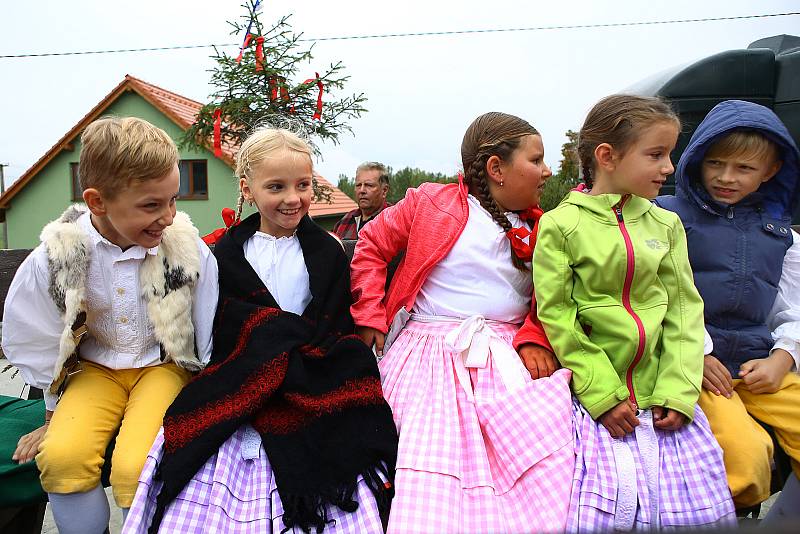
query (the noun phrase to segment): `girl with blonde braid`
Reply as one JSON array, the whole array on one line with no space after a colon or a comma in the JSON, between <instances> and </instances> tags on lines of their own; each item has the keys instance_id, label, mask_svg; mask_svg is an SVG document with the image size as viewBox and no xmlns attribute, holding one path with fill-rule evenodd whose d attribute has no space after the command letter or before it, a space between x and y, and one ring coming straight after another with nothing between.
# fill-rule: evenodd
<instances>
[{"instance_id":1,"label":"girl with blonde braid","mask_svg":"<svg viewBox=\"0 0 800 534\"><path fill-rule=\"evenodd\" d=\"M165 414L163 426L143 471L124 534L166 532L352 533L382 534L393 491L392 480L398 439L389 408L383 398L377 366L371 351L355 334L349 311L350 302L348 262L340 243L307 216L313 193L311 149L305 141L286 129L259 129L244 141L238 153L236 173L241 191L238 214L244 201L257 205L257 212L231 226L216 242L214 253L219 265L220 296L214 323L214 346L209 365L185 387Z\"/></svg>"}]
</instances>

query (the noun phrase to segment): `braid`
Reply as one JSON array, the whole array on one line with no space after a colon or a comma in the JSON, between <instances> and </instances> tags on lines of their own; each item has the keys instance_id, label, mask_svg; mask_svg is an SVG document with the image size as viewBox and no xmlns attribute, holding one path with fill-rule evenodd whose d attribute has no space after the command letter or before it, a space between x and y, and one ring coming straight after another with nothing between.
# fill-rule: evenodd
<instances>
[{"instance_id":1,"label":"braid","mask_svg":"<svg viewBox=\"0 0 800 534\"><path fill-rule=\"evenodd\" d=\"M591 157L585 158L580 156L580 167L582 175L583 181L587 188L591 189L593 185L593 178L591 172L593 161Z\"/></svg>"},{"instance_id":2,"label":"braid","mask_svg":"<svg viewBox=\"0 0 800 534\"><path fill-rule=\"evenodd\" d=\"M526 121L516 116L498 112L489 112L480 116L472 122L465 133L461 148L462 163L465 175L464 182L470 192L506 234L514 228L491 194L486 166L490 157L497 156L503 161L510 161L522 138L529 135L538 135L538 131ZM511 257L514 267L521 271L528 271L524 261L516 255L513 247L511 247Z\"/></svg>"},{"instance_id":3,"label":"braid","mask_svg":"<svg viewBox=\"0 0 800 534\"><path fill-rule=\"evenodd\" d=\"M476 185L479 193L477 196L481 206L489 212L495 222L500 225L505 232L512 230L512 225L491 196L490 193L487 181L484 174L481 174Z\"/></svg>"},{"instance_id":4,"label":"braid","mask_svg":"<svg viewBox=\"0 0 800 534\"><path fill-rule=\"evenodd\" d=\"M240 194L237 203L236 216L235 221L239 221L240 220L244 202L244 197L243 192L240 191Z\"/></svg>"},{"instance_id":5,"label":"braid","mask_svg":"<svg viewBox=\"0 0 800 534\"><path fill-rule=\"evenodd\" d=\"M486 177L485 164L491 154L485 153L478 156L472 163L466 177L467 184L480 204L491 216L494 221L506 232L512 230L513 226L493 198L490 193L488 182ZM518 257L512 247L511 254L512 263L517 270L528 271L523 260Z\"/></svg>"}]
</instances>

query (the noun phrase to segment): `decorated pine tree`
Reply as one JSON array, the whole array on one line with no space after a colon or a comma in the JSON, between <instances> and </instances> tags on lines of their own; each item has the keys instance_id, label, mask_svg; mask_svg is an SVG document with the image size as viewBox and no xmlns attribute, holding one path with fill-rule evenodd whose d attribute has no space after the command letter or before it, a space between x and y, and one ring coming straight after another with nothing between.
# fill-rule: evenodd
<instances>
[{"instance_id":1,"label":"decorated pine tree","mask_svg":"<svg viewBox=\"0 0 800 534\"><path fill-rule=\"evenodd\" d=\"M214 88L209 102L202 107L195 122L185 133L181 146L206 147L212 144L216 155L220 155L221 146L237 147L257 127L266 125L290 127L303 130L315 153L319 155L319 141L338 143L340 133L352 131L347 122L367 110L362 106L366 99L362 93L338 98L337 93L343 92L349 76L344 75L342 62L337 62L320 72L311 71L312 46L304 47L300 34L294 33L289 22L290 16L283 16L273 23L265 25L261 20L260 0L251 0L241 5L246 12L240 20L228 21L242 45L235 56L215 48L213 57L217 65L211 71L211 84ZM315 183L316 199L329 201L331 189Z\"/></svg>"}]
</instances>

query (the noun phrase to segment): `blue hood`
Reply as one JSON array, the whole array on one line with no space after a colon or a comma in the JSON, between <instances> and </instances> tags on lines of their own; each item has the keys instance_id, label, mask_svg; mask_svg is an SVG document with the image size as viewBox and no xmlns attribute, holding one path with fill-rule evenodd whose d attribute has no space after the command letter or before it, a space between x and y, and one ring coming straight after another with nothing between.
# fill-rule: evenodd
<instances>
[{"instance_id":1,"label":"blue hood","mask_svg":"<svg viewBox=\"0 0 800 534\"><path fill-rule=\"evenodd\" d=\"M700 182L701 174L700 165L707 150L718 138L736 129L751 129L759 131L779 146L783 163L778 173L771 179L761 185L757 192L741 202L747 202L755 194L761 199L767 215L776 219L791 219L800 198L800 153L787 129L774 112L763 106L749 102L737 100L729 100L716 105L701 122L680 159L676 173L676 196L690 199L706 210L723 214L725 210L721 205L713 201Z\"/></svg>"}]
</instances>

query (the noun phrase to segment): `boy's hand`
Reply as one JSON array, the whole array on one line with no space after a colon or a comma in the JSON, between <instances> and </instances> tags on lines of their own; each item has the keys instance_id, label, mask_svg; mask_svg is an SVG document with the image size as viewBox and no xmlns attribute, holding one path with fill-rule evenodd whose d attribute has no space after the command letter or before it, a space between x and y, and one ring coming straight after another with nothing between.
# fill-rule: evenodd
<instances>
[{"instance_id":1,"label":"boy's hand","mask_svg":"<svg viewBox=\"0 0 800 534\"><path fill-rule=\"evenodd\" d=\"M731 398L733 391L733 380L731 375L727 368L712 354L708 354L704 358L703 377L702 386L706 389L717 395L723 395L727 398Z\"/></svg>"},{"instance_id":2,"label":"boy's hand","mask_svg":"<svg viewBox=\"0 0 800 534\"><path fill-rule=\"evenodd\" d=\"M518 351L519 355L532 378L535 379L551 376L557 370L559 366L554 353L543 347L532 343L525 343L519 347Z\"/></svg>"},{"instance_id":3,"label":"boy's hand","mask_svg":"<svg viewBox=\"0 0 800 534\"><path fill-rule=\"evenodd\" d=\"M635 427L639 425L639 421L636 415L636 409L629 398L622 402L599 417L600 422L608 430L612 437L621 438L628 434L633 432Z\"/></svg>"},{"instance_id":4,"label":"boy's hand","mask_svg":"<svg viewBox=\"0 0 800 534\"><path fill-rule=\"evenodd\" d=\"M652 410L654 421L654 426L658 429L675 431L680 429L685 422L685 415L679 412L659 406L653 406Z\"/></svg>"},{"instance_id":5,"label":"boy's hand","mask_svg":"<svg viewBox=\"0 0 800 534\"><path fill-rule=\"evenodd\" d=\"M769 393L773 393L778 390L783 379L791 370L794 365L794 360L788 352L782 349L775 349L768 358L750 360L742 364L740 369L739 374L745 384L746 389L755 394Z\"/></svg>"},{"instance_id":6,"label":"boy's hand","mask_svg":"<svg viewBox=\"0 0 800 534\"><path fill-rule=\"evenodd\" d=\"M16 461L20 464L33 460L38 452L40 444L43 440L48 427L49 423L45 421L45 424L30 433L23 436L19 439L16 449L12 456L12 460Z\"/></svg>"},{"instance_id":7,"label":"boy's hand","mask_svg":"<svg viewBox=\"0 0 800 534\"><path fill-rule=\"evenodd\" d=\"M356 326L356 333L371 349L374 345L377 356L382 357L383 353L385 338L385 334L378 330L370 327L360 326Z\"/></svg>"}]
</instances>

